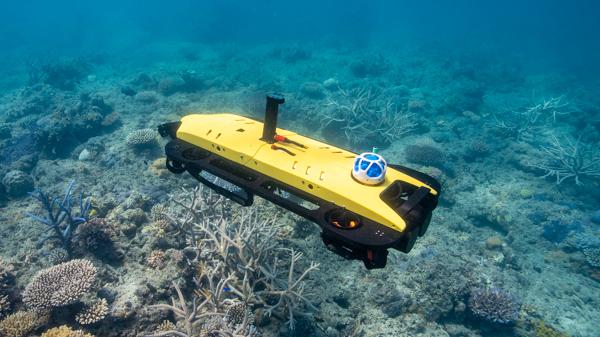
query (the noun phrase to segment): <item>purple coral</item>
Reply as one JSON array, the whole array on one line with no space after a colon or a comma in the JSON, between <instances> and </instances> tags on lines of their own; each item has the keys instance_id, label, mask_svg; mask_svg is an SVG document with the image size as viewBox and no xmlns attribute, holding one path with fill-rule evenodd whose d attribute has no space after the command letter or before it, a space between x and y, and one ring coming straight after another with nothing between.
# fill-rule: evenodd
<instances>
[{"instance_id":1,"label":"purple coral","mask_svg":"<svg viewBox=\"0 0 600 337\"><path fill-rule=\"evenodd\" d=\"M503 324L510 324L515 322L519 316L520 304L514 296L508 292L502 289L493 287L494 288L479 288L472 291L468 304L471 311L475 316L481 319L492 323Z\"/></svg>"}]
</instances>

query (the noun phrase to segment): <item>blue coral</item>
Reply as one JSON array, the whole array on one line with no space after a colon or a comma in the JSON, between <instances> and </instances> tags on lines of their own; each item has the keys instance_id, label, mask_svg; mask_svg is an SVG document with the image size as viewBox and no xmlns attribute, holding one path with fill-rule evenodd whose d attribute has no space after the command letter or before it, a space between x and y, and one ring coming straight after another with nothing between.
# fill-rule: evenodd
<instances>
[{"instance_id":1,"label":"blue coral","mask_svg":"<svg viewBox=\"0 0 600 337\"><path fill-rule=\"evenodd\" d=\"M502 289L493 287L494 288L480 288L476 289L472 292L468 302L470 311L478 318L487 322L497 324L503 324L505 325L514 323L518 317L520 308L520 304L514 296L508 292Z\"/></svg>"},{"instance_id":2,"label":"blue coral","mask_svg":"<svg viewBox=\"0 0 600 337\"><path fill-rule=\"evenodd\" d=\"M51 235L43 240L44 241L54 237L60 239L62 246L67 252L71 252L70 245L73 234L79 225L88 221L89 219L91 204L90 198L83 198L83 192L79 196L79 208L77 212L74 211L74 198L72 194L75 182L71 181L65 191L65 194L63 198L56 197L52 199L39 188L29 194L39 201L47 213L47 217L40 216L30 213L26 213L29 217L46 225L52 231Z\"/></svg>"}]
</instances>

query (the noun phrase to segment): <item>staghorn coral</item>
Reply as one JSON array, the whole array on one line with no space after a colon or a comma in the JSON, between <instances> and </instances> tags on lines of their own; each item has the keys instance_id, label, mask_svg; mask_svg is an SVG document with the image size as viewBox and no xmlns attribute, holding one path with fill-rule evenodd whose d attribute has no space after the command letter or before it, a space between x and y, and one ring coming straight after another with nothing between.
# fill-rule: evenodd
<instances>
[{"instance_id":1,"label":"staghorn coral","mask_svg":"<svg viewBox=\"0 0 600 337\"><path fill-rule=\"evenodd\" d=\"M52 328L48 330L41 335L41 337L95 337L91 334L87 333L82 330L74 330L71 328L65 325L62 326L53 328Z\"/></svg>"},{"instance_id":2,"label":"staghorn coral","mask_svg":"<svg viewBox=\"0 0 600 337\"><path fill-rule=\"evenodd\" d=\"M502 289L496 288L479 288L472 291L468 304L471 311L478 318L491 323L502 324L510 324L515 322L519 316L520 304L513 295Z\"/></svg>"},{"instance_id":3,"label":"staghorn coral","mask_svg":"<svg viewBox=\"0 0 600 337\"><path fill-rule=\"evenodd\" d=\"M564 137L560 139L553 135L550 141L550 145L541 147L538 161L532 162L531 166L544 172L543 178L550 177L555 177L557 186L566 180L572 178L576 185L583 185L582 179L596 179L600 178L600 152L597 145L586 143L582 141L580 137L575 140L569 137Z\"/></svg>"},{"instance_id":4,"label":"staghorn coral","mask_svg":"<svg viewBox=\"0 0 600 337\"><path fill-rule=\"evenodd\" d=\"M108 313L109 309L106 299L102 298L91 305L87 307L81 312L76 315L75 319L79 324L84 325L88 325L96 323L104 319Z\"/></svg>"},{"instance_id":5,"label":"staghorn coral","mask_svg":"<svg viewBox=\"0 0 600 337\"><path fill-rule=\"evenodd\" d=\"M164 322L158 327L156 333L147 337L174 336L182 337L205 336L260 337L261 335L257 328L253 325L254 321L254 317L245 304L233 302L229 300L222 301L225 293L224 289L227 282L231 280L229 277L227 280L220 280L214 289L207 289L204 293L208 296L204 301L198 302L195 297L190 305L184 296L178 284L173 285L178 297L178 301L172 298L172 305L160 304L152 306L152 308L171 310L177 319L181 323L180 328L174 324L168 321ZM214 305L223 303L223 307ZM229 307L225 307L225 303L229 303ZM216 295L216 299L211 297Z\"/></svg>"},{"instance_id":6,"label":"staghorn coral","mask_svg":"<svg viewBox=\"0 0 600 337\"><path fill-rule=\"evenodd\" d=\"M360 146L369 143L388 145L414 129L417 125L413 121L414 114L403 109L395 102L394 98L371 88L358 88L351 90L340 89L327 97L327 108L323 122L323 135L337 138L344 135L346 141L353 146Z\"/></svg>"},{"instance_id":7,"label":"staghorn coral","mask_svg":"<svg viewBox=\"0 0 600 337\"><path fill-rule=\"evenodd\" d=\"M0 336L7 337L23 337L27 335L36 328L44 324L48 321L49 317L47 314L39 314L35 312L27 311L20 311L10 315L0 322Z\"/></svg>"},{"instance_id":8,"label":"staghorn coral","mask_svg":"<svg viewBox=\"0 0 600 337\"><path fill-rule=\"evenodd\" d=\"M157 134L154 129L142 129L133 131L127 135L126 140L126 144L132 147L142 147L146 146L151 145L156 142L156 138Z\"/></svg>"},{"instance_id":9,"label":"staghorn coral","mask_svg":"<svg viewBox=\"0 0 600 337\"><path fill-rule=\"evenodd\" d=\"M173 311L180 322L184 322L184 332L189 336L196 332L194 327L201 323L208 324L208 318L215 316L223 317L234 300L238 299L249 305L256 305L264 308L266 315L281 318L294 330L297 316L308 315L310 311L317 310L308 299L309 295L305 287L310 274L319 267L317 263L310 263L305 269L300 268L302 254L290 249L277 249L275 238L279 229L274 218L266 218L260 215L257 210L242 210L234 216L228 214L222 197L215 197L212 192L204 193L202 189L198 188L191 191L183 189L183 193L170 199L177 206L173 208L174 224L189 243L188 252L188 263L198 269L194 281L196 292L190 307L178 286L174 286L179 296L179 304L167 305L161 304L153 306L154 308ZM254 327L245 330L248 336L258 333Z\"/></svg>"},{"instance_id":10,"label":"staghorn coral","mask_svg":"<svg viewBox=\"0 0 600 337\"><path fill-rule=\"evenodd\" d=\"M23 294L23 301L27 307L36 310L45 310L55 307L63 306L77 302L82 296L89 292L95 282L97 270L90 260L80 259L76 259L40 271L27 286Z\"/></svg>"},{"instance_id":11,"label":"staghorn coral","mask_svg":"<svg viewBox=\"0 0 600 337\"><path fill-rule=\"evenodd\" d=\"M525 106L505 110L498 114L494 114L495 127L504 135L514 139L520 142L533 140L550 128L550 124L556 122L557 117L570 114L577 110L572 108L570 103L566 101L564 96L558 96Z\"/></svg>"}]
</instances>

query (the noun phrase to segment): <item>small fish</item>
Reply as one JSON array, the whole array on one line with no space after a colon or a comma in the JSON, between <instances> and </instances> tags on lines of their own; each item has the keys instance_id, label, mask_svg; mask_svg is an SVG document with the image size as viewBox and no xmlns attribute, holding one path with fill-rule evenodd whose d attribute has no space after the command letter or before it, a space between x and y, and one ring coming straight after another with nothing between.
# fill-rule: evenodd
<instances>
[{"instance_id":1,"label":"small fish","mask_svg":"<svg viewBox=\"0 0 600 337\"><path fill-rule=\"evenodd\" d=\"M231 291L231 288L227 287L225 287L224 286L223 291L227 292Z\"/></svg>"}]
</instances>

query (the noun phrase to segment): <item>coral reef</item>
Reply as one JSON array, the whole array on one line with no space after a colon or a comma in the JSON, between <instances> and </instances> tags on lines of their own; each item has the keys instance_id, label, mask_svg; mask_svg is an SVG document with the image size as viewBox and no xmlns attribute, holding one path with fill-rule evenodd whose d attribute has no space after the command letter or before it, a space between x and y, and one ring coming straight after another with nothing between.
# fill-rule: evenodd
<instances>
[{"instance_id":1,"label":"coral reef","mask_svg":"<svg viewBox=\"0 0 600 337\"><path fill-rule=\"evenodd\" d=\"M596 268L600 268L600 248L584 248L583 251L587 263L591 266Z\"/></svg>"},{"instance_id":2,"label":"coral reef","mask_svg":"<svg viewBox=\"0 0 600 337\"><path fill-rule=\"evenodd\" d=\"M31 62L28 64L29 68L29 83L32 84L42 82L62 90L74 90L77 84L89 73L90 65L81 59L64 59L58 61L41 64L38 62Z\"/></svg>"},{"instance_id":3,"label":"coral reef","mask_svg":"<svg viewBox=\"0 0 600 337\"><path fill-rule=\"evenodd\" d=\"M347 90L341 88L333 94L327 97L328 112L325 116L323 122L323 133L325 137L344 141L354 146L369 144L387 145L399 139L404 135L414 129L416 125L413 119L414 115L408 111L402 110L394 100L373 88L363 88ZM340 140L340 136L345 137Z\"/></svg>"},{"instance_id":4,"label":"coral reef","mask_svg":"<svg viewBox=\"0 0 600 337\"><path fill-rule=\"evenodd\" d=\"M37 273L30 283L28 284L23 293L23 301L27 307L36 310L41 311L74 303L81 299L81 297L89 292L94 284L97 272L96 268L90 261L82 259L76 259L43 270Z\"/></svg>"},{"instance_id":5,"label":"coral reef","mask_svg":"<svg viewBox=\"0 0 600 337\"><path fill-rule=\"evenodd\" d=\"M598 179L600 176L600 152L598 145L594 145L585 143L579 138L575 140L568 138L559 139L556 135L551 137L550 145L541 147L540 161L531 163L533 167L545 172L544 177L555 177L557 186L568 179L573 179L577 185L583 184L584 179Z\"/></svg>"},{"instance_id":6,"label":"coral reef","mask_svg":"<svg viewBox=\"0 0 600 337\"><path fill-rule=\"evenodd\" d=\"M71 328L67 326L63 325L63 326L52 328L44 332L41 336L42 337L95 337L91 334L87 333L82 330L74 330Z\"/></svg>"},{"instance_id":7,"label":"coral reef","mask_svg":"<svg viewBox=\"0 0 600 337\"><path fill-rule=\"evenodd\" d=\"M424 165L429 166L441 166L445 163L445 159L446 155L437 147L433 145L427 144L414 144L406 147L405 152L405 156L406 160L412 163Z\"/></svg>"},{"instance_id":8,"label":"coral reef","mask_svg":"<svg viewBox=\"0 0 600 337\"><path fill-rule=\"evenodd\" d=\"M158 135L155 129L142 129L140 130L136 130L128 134L126 140L126 144L132 147L138 148L147 147L154 145L156 145L156 139Z\"/></svg>"},{"instance_id":9,"label":"coral reef","mask_svg":"<svg viewBox=\"0 0 600 337\"><path fill-rule=\"evenodd\" d=\"M598 77L586 67L587 79L537 58L531 62L481 44L467 51L459 42L452 46L391 43L359 34L354 44L341 39L227 43L227 29L216 44L201 37L193 41L144 40L143 46L129 45L124 53L102 40L91 40L91 48L102 42L107 54L59 47L42 60L22 64L24 48L4 48L0 72L0 180L0 271L0 325L13 335L104 336L295 336L335 337L348 336L415 337L552 336L596 337L600 318L600 261L598 147L600 136ZM324 250L317 226L256 198L252 207L244 209L204 189L195 189L197 182L186 174L176 176L168 171L155 127L190 113L233 112L260 120L264 109L264 92L277 90L287 96L278 120L281 127L359 153L377 147L388 162L415 168L440 180L443 192L429 229L408 255L391 251L386 269L366 272L354 261L346 261ZM38 304L50 312L50 321L31 324L33 293L43 292L38 274L86 259L96 267L94 286L74 294L68 281L47 281L45 294L69 304L56 307L46 299ZM512 296L491 289L500 284L522 303L517 320L512 306L496 307ZM77 181L82 194L69 180ZM21 198L32 191L33 199Z\"/></svg>"},{"instance_id":10,"label":"coral reef","mask_svg":"<svg viewBox=\"0 0 600 337\"><path fill-rule=\"evenodd\" d=\"M88 325L96 323L102 320L108 315L109 309L106 299L102 298L89 306L75 316L75 320L82 325Z\"/></svg>"},{"instance_id":11,"label":"coral reef","mask_svg":"<svg viewBox=\"0 0 600 337\"><path fill-rule=\"evenodd\" d=\"M480 288L476 289L471 292L468 304L470 311L477 317L491 323L502 324L510 324L515 322L518 318L520 305L514 296L502 289L493 287L491 288Z\"/></svg>"},{"instance_id":12,"label":"coral reef","mask_svg":"<svg viewBox=\"0 0 600 337\"><path fill-rule=\"evenodd\" d=\"M88 221L91 205L90 198L83 198L83 193L80 193L79 200L79 209L75 214L73 208L73 198L72 193L75 182L71 180L65 191L63 198L52 198L39 189L37 189L30 195L39 201L44 209L47 213L47 217L44 217L29 213L27 215L33 219L40 222L49 227L53 235L43 240L46 240L53 237L59 239L64 249L70 254L71 252L71 239L78 226Z\"/></svg>"},{"instance_id":13,"label":"coral reef","mask_svg":"<svg viewBox=\"0 0 600 337\"><path fill-rule=\"evenodd\" d=\"M24 337L37 328L45 324L48 320L48 316L42 313L40 314L30 311L19 311L8 316L0 322L0 335L7 337Z\"/></svg>"},{"instance_id":14,"label":"coral reef","mask_svg":"<svg viewBox=\"0 0 600 337\"><path fill-rule=\"evenodd\" d=\"M381 75L390 68L390 64L388 60L382 55L373 56L362 58L350 64L350 70L353 75L358 78L373 77L379 76Z\"/></svg>"},{"instance_id":15,"label":"coral reef","mask_svg":"<svg viewBox=\"0 0 600 337\"><path fill-rule=\"evenodd\" d=\"M224 201L221 197L217 198L197 188L172 197L172 202L178 206L177 223L180 233L187 236L190 252L194 252L188 263L197 267L194 283L198 292L194 298L190 310L179 286L175 285L179 300L179 305L156 305L155 308L172 310L180 320L186 322L184 332L188 336L192 336L196 331L194 327L201 323L215 325L215 321L209 322L205 319L213 315L227 317L226 307L236 298L253 305L260 305L267 316L275 315L286 319L287 324L294 329L298 315L305 315L304 308L314 309L305 292L305 282L311 272L317 269L318 264L311 263L305 270L298 272L297 267L303 255L293 250L277 248L273 241L277 228L272 220L261 220L255 211L243 211L237 216L228 216L221 205ZM255 328L245 325L234 329L238 331L246 331L250 335L255 336ZM286 267L282 259L285 255L280 253L289 253L291 257ZM225 329L225 326L212 326L211 329Z\"/></svg>"},{"instance_id":16,"label":"coral reef","mask_svg":"<svg viewBox=\"0 0 600 337\"><path fill-rule=\"evenodd\" d=\"M34 188L34 183L32 178L27 174L21 171L17 170L13 170L5 174L2 180L2 185L4 185L5 190L8 195L13 197L17 197L24 196Z\"/></svg>"},{"instance_id":17,"label":"coral reef","mask_svg":"<svg viewBox=\"0 0 600 337\"><path fill-rule=\"evenodd\" d=\"M535 336L538 337L570 337L569 335L563 332L558 331L544 322L542 321L538 321L535 325Z\"/></svg>"}]
</instances>

